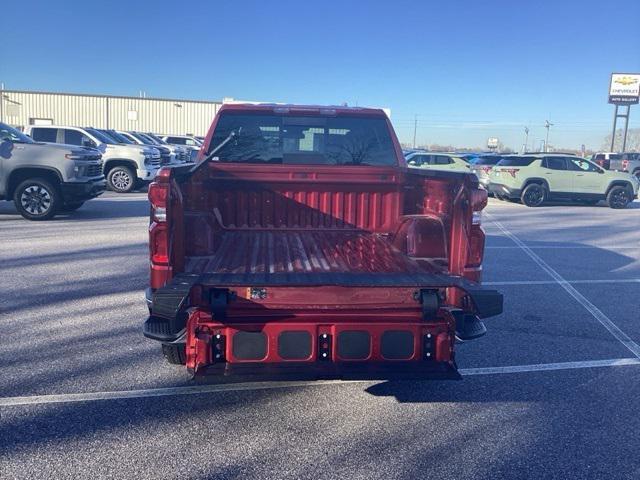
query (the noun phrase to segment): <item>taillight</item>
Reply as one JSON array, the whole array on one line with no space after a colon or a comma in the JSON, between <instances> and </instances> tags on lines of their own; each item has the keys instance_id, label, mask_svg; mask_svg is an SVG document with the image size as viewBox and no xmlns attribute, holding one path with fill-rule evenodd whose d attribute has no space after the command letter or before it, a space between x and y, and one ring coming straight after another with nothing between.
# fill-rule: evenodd
<instances>
[{"instance_id":1,"label":"taillight","mask_svg":"<svg viewBox=\"0 0 640 480\"><path fill-rule=\"evenodd\" d=\"M516 173L521 169L515 168L503 168L502 170L503 172L508 173L514 178L516 177Z\"/></svg>"},{"instance_id":2,"label":"taillight","mask_svg":"<svg viewBox=\"0 0 640 480\"><path fill-rule=\"evenodd\" d=\"M482 229L479 225L475 225L472 229L469 238L469 246L467 267L481 266L484 254L485 239L485 235Z\"/></svg>"},{"instance_id":3,"label":"taillight","mask_svg":"<svg viewBox=\"0 0 640 480\"><path fill-rule=\"evenodd\" d=\"M169 184L154 182L150 184L148 191L148 196L151 206L151 220L157 222L166 222L167 216L167 207L169 188Z\"/></svg>"},{"instance_id":4,"label":"taillight","mask_svg":"<svg viewBox=\"0 0 640 480\"><path fill-rule=\"evenodd\" d=\"M150 229L150 254L152 263L157 264L168 264L168 242L166 225L162 225L154 224Z\"/></svg>"},{"instance_id":5,"label":"taillight","mask_svg":"<svg viewBox=\"0 0 640 480\"><path fill-rule=\"evenodd\" d=\"M169 260L169 252L167 230L167 207L169 200L169 183L161 181L165 179L161 177L160 182L156 181L149 185L148 194L149 201L151 205L151 223L149 229L149 240L150 256L152 264L162 264L167 265Z\"/></svg>"}]
</instances>

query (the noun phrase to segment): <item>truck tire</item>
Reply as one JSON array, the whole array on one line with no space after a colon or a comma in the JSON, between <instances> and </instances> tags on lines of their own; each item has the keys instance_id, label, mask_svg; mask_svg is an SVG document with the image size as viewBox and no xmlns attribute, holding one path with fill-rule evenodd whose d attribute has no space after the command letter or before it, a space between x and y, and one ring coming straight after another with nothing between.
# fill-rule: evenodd
<instances>
[{"instance_id":1,"label":"truck tire","mask_svg":"<svg viewBox=\"0 0 640 480\"><path fill-rule=\"evenodd\" d=\"M13 199L16 208L23 217L29 220L49 220L57 213L62 203L60 194L56 186L49 180L42 178L35 178L21 182L14 191Z\"/></svg>"},{"instance_id":2,"label":"truck tire","mask_svg":"<svg viewBox=\"0 0 640 480\"><path fill-rule=\"evenodd\" d=\"M609 192L607 196L607 203L610 208L617 209L621 209L625 208L632 201L631 195L628 188L623 186L614 186Z\"/></svg>"},{"instance_id":3,"label":"truck tire","mask_svg":"<svg viewBox=\"0 0 640 480\"><path fill-rule=\"evenodd\" d=\"M521 195L521 200L523 204L529 207L537 207L543 204L547 196L546 188L542 185L538 184L530 184L526 186Z\"/></svg>"},{"instance_id":4,"label":"truck tire","mask_svg":"<svg viewBox=\"0 0 640 480\"><path fill-rule=\"evenodd\" d=\"M186 365L186 351L185 344L162 344L162 352L167 362L171 364L180 365Z\"/></svg>"},{"instance_id":5,"label":"truck tire","mask_svg":"<svg viewBox=\"0 0 640 480\"><path fill-rule=\"evenodd\" d=\"M136 183L136 176L130 167L118 165L110 169L107 176L107 184L110 190L119 193L128 193L135 189Z\"/></svg>"},{"instance_id":6,"label":"truck tire","mask_svg":"<svg viewBox=\"0 0 640 480\"><path fill-rule=\"evenodd\" d=\"M72 202L66 203L61 207L61 211L64 212L70 212L78 210L85 202L83 201L79 201L81 202Z\"/></svg>"}]
</instances>

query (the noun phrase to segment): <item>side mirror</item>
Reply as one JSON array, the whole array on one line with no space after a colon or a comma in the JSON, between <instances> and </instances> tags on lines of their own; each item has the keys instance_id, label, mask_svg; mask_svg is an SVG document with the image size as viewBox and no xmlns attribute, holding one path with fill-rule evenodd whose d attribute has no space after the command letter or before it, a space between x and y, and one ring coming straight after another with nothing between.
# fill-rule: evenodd
<instances>
[{"instance_id":1,"label":"side mirror","mask_svg":"<svg viewBox=\"0 0 640 480\"><path fill-rule=\"evenodd\" d=\"M85 147L96 148L96 144L91 139L83 138L81 143L83 147Z\"/></svg>"}]
</instances>

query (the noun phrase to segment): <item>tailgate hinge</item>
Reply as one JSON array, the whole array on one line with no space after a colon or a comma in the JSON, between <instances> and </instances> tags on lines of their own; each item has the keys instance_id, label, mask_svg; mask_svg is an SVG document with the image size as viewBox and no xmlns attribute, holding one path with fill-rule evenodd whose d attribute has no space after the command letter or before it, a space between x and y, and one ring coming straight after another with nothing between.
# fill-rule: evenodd
<instances>
[{"instance_id":1,"label":"tailgate hinge","mask_svg":"<svg viewBox=\"0 0 640 480\"><path fill-rule=\"evenodd\" d=\"M226 320L229 302L235 299L235 292L231 292L229 289L223 288L212 288L209 292L209 303L212 315L214 320L222 322Z\"/></svg>"},{"instance_id":2,"label":"tailgate hinge","mask_svg":"<svg viewBox=\"0 0 640 480\"><path fill-rule=\"evenodd\" d=\"M422 289L414 293L416 300L420 302L422 306L422 317L423 321L428 321L434 319L440 306L440 296L438 290L434 289Z\"/></svg>"}]
</instances>

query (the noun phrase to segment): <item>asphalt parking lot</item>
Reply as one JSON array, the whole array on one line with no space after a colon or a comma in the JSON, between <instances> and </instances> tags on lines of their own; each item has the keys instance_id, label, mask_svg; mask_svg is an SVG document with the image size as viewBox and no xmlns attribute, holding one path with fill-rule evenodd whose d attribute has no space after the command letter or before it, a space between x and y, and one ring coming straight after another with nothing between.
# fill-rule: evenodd
<instances>
[{"instance_id":1,"label":"asphalt parking lot","mask_svg":"<svg viewBox=\"0 0 640 480\"><path fill-rule=\"evenodd\" d=\"M0 478L383 478L640 478L640 318L640 261L639 202L624 210L595 207L554 205L534 209L492 200L483 221L487 235L485 282L497 286L505 295L505 314L487 322L488 335L458 347L458 360L464 375L462 381L384 382L335 382L193 386L183 369L164 363L156 343L142 338L141 325L147 313L142 294L147 282L147 206L145 194L116 195L108 193L69 216L42 223L24 221L7 202L0 203L0 268L3 284L0 296Z\"/></svg>"}]
</instances>

